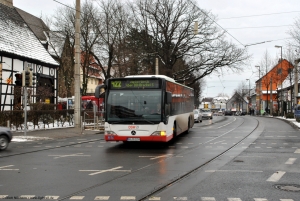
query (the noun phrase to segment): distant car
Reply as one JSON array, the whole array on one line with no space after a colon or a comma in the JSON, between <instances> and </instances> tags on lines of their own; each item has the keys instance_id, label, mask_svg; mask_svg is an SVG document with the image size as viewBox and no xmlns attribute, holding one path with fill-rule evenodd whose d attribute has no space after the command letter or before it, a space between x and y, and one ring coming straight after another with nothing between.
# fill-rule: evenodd
<instances>
[{"instance_id":1,"label":"distant car","mask_svg":"<svg viewBox=\"0 0 300 201\"><path fill-rule=\"evenodd\" d=\"M5 127L0 127L0 151L3 150L5 150L8 146L12 139L12 134L9 128Z\"/></svg>"},{"instance_id":2,"label":"distant car","mask_svg":"<svg viewBox=\"0 0 300 201\"><path fill-rule=\"evenodd\" d=\"M211 110L209 109L201 109L200 111L202 114L202 119L213 119L213 114Z\"/></svg>"},{"instance_id":3,"label":"distant car","mask_svg":"<svg viewBox=\"0 0 300 201\"><path fill-rule=\"evenodd\" d=\"M223 116L224 115L223 111L218 111L217 115L219 116Z\"/></svg>"},{"instance_id":4,"label":"distant car","mask_svg":"<svg viewBox=\"0 0 300 201\"><path fill-rule=\"evenodd\" d=\"M198 122L202 122L202 116L201 112L197 109L194 109L194 121L200 123Z\"/></svg>"},{"instance_id":5,"label":"distant car","mask_svg":"<svg viewBox=\"0 0 300 201\"><path fill-rule=\"evenodd\" d=\"M233 114L233 112L229 110L226 110L224 113L225 116L232 116Z\"/></svg>"}]
</instances>

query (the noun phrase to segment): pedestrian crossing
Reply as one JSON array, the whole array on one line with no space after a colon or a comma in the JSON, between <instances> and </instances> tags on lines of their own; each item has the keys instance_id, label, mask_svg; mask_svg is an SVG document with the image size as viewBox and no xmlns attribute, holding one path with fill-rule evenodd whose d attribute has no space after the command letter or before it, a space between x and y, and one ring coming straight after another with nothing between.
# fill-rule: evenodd
<instances>
[{"instance_id":1,"label":"pedestrian crossing","mask_svg":"<svg viewBox=\"0 0 300 201\"><path fill-rule=\"evenodd\" d=\"M7 195L0 195L0 199L28 199L49 200L58 200L61 196L51 195L42 196L30 195L11 196ZM230 197L224 198L206 197L199 197L199 201L225 201L223 200L232 201L249 201L249 198L243 200L242 198ZM162 197L158 197L154 196L146 199L146 200L153 201L172 201L170 200L177 201L189 201L189 197L174 197L170 199L170 198L165 199ZM131 201L140 200L135 196L120 196L117 200L124 201ZM112 200L116 201L116 197L108 196L95 196L93 200L106 200L108 201ZM89 200L90 198L91 197L81 196L73 196L64 200ZM254 198L251 200L256 201L275 201L274 198L269 198L271 199L265 198ZM279 198L276 200L281 201L296 201L298 200L286 198ZM194 197L193 200L195 199Z\"/></svg>"}]
</instances>

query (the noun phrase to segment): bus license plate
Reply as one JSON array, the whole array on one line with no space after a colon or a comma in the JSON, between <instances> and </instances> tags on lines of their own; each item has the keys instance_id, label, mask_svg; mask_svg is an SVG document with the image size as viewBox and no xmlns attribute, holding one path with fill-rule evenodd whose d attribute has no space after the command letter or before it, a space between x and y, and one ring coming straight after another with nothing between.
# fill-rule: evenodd
<instances>
[{"instance_id":1,"label":"bus license plate","mask_svg":"<svg viewBox=\"0 0 300 201\"><path fill-rule=\"evenodd\" d=\"M127 141L140 141L140 138L127 138Z\"/></svg>"}]
</instances>

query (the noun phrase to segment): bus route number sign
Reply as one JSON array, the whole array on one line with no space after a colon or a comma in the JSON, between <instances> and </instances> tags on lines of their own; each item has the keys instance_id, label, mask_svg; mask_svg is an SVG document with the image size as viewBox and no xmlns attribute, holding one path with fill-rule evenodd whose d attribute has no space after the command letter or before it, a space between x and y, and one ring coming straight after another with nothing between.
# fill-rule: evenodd
<instances>
[{"instance_id":1,"label":"bus route number sign","mask_svg":"<svg viewBox=\"0 0 300 201\"><path fill-rule=\"evenodd\" d=\"M137 79L139 80L112 80L110 85L112 89L131 89L148 88L159 88L159 80L143 80Z\"/></svg>"}]
</instances>

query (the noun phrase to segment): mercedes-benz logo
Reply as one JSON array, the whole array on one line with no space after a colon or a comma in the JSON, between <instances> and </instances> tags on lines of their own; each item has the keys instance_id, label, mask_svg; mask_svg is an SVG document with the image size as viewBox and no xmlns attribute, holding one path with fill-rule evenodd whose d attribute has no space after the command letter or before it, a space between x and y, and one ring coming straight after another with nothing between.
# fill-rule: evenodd
<instances>
[{"instance_id":1,"label":"mercedes-benz logo","mask_svg":"<svg viewBox=\"0 0 300 201\"><path fill-rule=\"evenodd\" d=\"M136 135L136 131L131 131L131 133L132 135Z\"/></svg>"}]
</instances>

